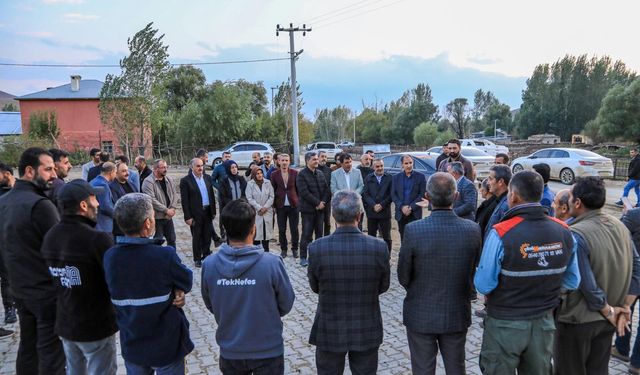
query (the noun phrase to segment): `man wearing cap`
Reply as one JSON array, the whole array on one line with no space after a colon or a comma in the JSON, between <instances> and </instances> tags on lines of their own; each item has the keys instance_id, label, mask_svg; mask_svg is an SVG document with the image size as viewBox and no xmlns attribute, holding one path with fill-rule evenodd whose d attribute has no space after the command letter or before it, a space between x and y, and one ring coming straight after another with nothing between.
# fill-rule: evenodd
<instances>
[{"instance_id":1,"label":"man wearing cap","mask_svg":"<svg viewBox=\"0 0 640 375\"><path fill-rule=\"evenodd\" d=\"M102 188L93 187L87 182L81 179L76 179L63 186L58 193L58 204L62 214L62 220L49 231L43 240L42 251L57 290L57 304L55 332L62 339L66 360L67 374L116 374L117 366L115 336L117 329L115 310L111 302L104 275L102 260L105 252L113 245L112 238L108 233L95 230L99 204L96 197L102 193Z\"/></svg>"},{"instance_id":2,"label":"man wearing cap","mask_svg":"<svg viewBox=\"0 0 640 375\"><path fill-rule=\"evenodd\" d=\"M102 166L102 171L100 175L93 179L90 183L92 187L102 187L101 192L97 197L99 204L96 230L105 232L112 233L113 229L113 212L114 204L112 194L109 185L115 178L116 174L116 165L110 162L105 162Z\"/></svg>"},{"instance_id":3,"label":"man wearing cap","mask_svg":"<svg viewBox=\"0 0 640 375\"><path fill-rule=\"evenodd\" d=\"M61 342L54 331L56 304L56 289L53 283L46 263L41 254L42 241L49 229L59 222L59 216L56 208L46 195L45 191L50 189L51 183L56 177L53 159L50 153L43 149L34 147L26 149L21 155L18 167L19 177L12 190L0 198L0 253L4 260L7 269L12 292L19 313L20 333L20 344L17 356L15 373L19 375L26 374L64 374L64 353Z\"/></svg>"}]
</instances>

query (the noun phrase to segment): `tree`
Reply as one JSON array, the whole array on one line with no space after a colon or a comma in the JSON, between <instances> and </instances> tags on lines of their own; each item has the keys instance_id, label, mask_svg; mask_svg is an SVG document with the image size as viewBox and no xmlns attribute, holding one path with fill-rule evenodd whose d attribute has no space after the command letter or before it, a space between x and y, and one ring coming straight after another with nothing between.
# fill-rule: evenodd
<instances>
[{"instance_id":1,"label":"tree","mask_svg":"<svg viewBox=\"0 0 640 375\"><path fill-rule=\"evenodd\" d=\"M606 139L612 139L621 138L627 141L633 140L635 142L640 141L640 77L627 86L617 85L608 92L603 100L602 104L595 121L599 127L599 134Z\"/></svg>"},{"instance_id":2,"label":"tree","mask_svg":"<svg viewBox=\"0 0 640 375\"><path fill-rule=\"evenodd\" d=\"M417 127L414 131L414 142L416 146L421 146L428 147L433 145L439 134L437 124L433 122L424 122Z\"/></svg>"},{"instance_id":3,"label":"tree","mask_svg":"<svg viewBox=\"0 0 640 375\"><path fill-rule=\"evenodd\" d=\"M468 125L470 121L469 111L468 106L468 100L465 98L456 98L447 104L445 108L447 116L452 119L451 128L458 138L465 138L468 133Z\"/></svg>"},{"instance_id":4,"label":"tree","mask_svg":"<svg viewBox=\"0 0 640 375\"><path fill-rule=\"evenodd\" d=\"M134 142L134 137L138 138L139 153L143 153L145 145L145 136L149 129L153 111L158 107L160 98L157 94L157 86L163 82L170 68L167 51L168 47L163 44L162 40L165 35L158 35L158 30L152 28L153 23L148 23L146 27L127 40L130 54L120 61L120 66L122 71L120 75L107 74L101 93L99 109L102 122L111 128L119 138L121 144L125 146L127 153L131 154L130 147Z\"/></svg>"},{"instance_id":5,"label":"tree","mask_svg":"<svg viewBox=\"0 0 640 375\"><path fill-rule=\"evenodd\" d=\"M431 90L428 84L420 83L414 89L405 92L399 100L390 104L389 114L392 121L390 129L382 129L381 136L393 143L406 144L413 144L413 131L419 124L429 121L438 121L438 117L437 113L438 107L434 104Z\"/></svg>"},{"instance_id":6,"label":"tree","mask_svg":"<svg viewBox=\"0 0 640 375\"><path fill-rule=\"evenodd\" d=\"M347 128L353 129L353 115L350 109L345 106L339 106L332 109L327 108L316 111L316 119L314 128L315 140L336 141L347 138L351 138L346 135L350 133Z\"/></svg>"},{"instance_id":7,"label":"tree","mask_svg":"<svg viewBox=\"0 0 640 375\"><path fill-rule=\"evenodd\" d=\"M18 112L19 110L18 106L16 104L12 103L7 103L2 107L1 111L6 112Z\"/></svg>"},{"instance_id":8,"label":"tree","mask_svg":"<svg viewBox=\"0 0 640 375\"><path fill-rule=\"evenodd\" d=\"M374 108L366 107L356 118L356 128L360 131L359 140L363 142L372 143L381 143L384 141L381 135L381 130L385 128L389 128L391 123L390 119L385 114L385 113ZM385 141L389 143L389 140Z\"/></svg>"},{"instance_id":9,"label":"tree","mask_svg":"<svg viewBox=\"0 0 640 375\"><path fill-rule=\"evenodd\" d=\"M59 148L59 145L56 139L59 137L60 131L57 125L57 115L55 111L35 111L30 114L29 125L29 137L36 140L51 141Z\"/></svg>"}]
</instances>

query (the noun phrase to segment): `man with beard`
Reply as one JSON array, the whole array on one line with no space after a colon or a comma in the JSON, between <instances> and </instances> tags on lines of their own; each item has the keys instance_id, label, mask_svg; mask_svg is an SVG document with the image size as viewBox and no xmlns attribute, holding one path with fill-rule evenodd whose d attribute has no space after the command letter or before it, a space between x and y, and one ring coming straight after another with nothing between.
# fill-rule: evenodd
<instances>
[{"instance_id":1,"label":"man with beard","mask_svg":"<svg viewBox=\"0 0 640 375\"><path fill-rule=\"evenodd\" d=\"M265 151L263 157L263 161L259 168L262 169L264 178L269 179L271 175L271 174L276 168L273 164L273 156L271 152L267 151Z\"/></svg>"},{"instance_id":2,"label":"man with beard","mask_svg":"<svg viewBox=\"0 0 640 375\"><path fill-rule=\"evenodd\" d=\"M178 194L175 186L173 182L167 175L167 164L164 160L160 159L155 161L153 174L143 182L142 188L142 192L152 197L153 206L155 213L155 238L165 238L169 246L176 248L176 236L174 226L172 219L176 212L176 206L178 199Z\"/></svg>"},{"instance_id":3,"label":"man with beard","mask_svg":"<svg viewBox=\"0 0 640 375\"><path fill-rule=\"evenodd\" d=\"M137 170L133 168L128 167L130 163L128 157L124 155L120 155L115 158L116 167L121 163L127 164L128 171L128 181L132 184L130 185L134 188L134 192L140 192L139 188L141 184L140 176Z\"/></svg>"},{"instance_id":4,"label":"man with beard","mask_svg":"<svg viewBox=\"0 0 640 375\"><path fill-rule=\"evenodd\" d=\"M448 141L448 157L441 161L438 165L438 171L443 172L447 172L449 164L457 161L462 163L464 168L465 173L464 176L471 181L475 181L475 171L472 163L461 155L461 142L457 139L452 139Z\"/></svg>"},{"instance_id":5,"label":"man with beard","mask_svg":"<svg viewBox=\"0 0 640 375\"><path fill-rule=\"evenodd\" d=\"M90 182L91 186L96 187L102 187L101 192L97 197L99 204L100 204L98 213L96 230L105 232L112 233L113 229L113 217L114 202L109 185L115 178L116 172L115 164L106 161L101 168L102 173Z\"/></svg>"},{"instance_id":6,"label":"man with beard","mask_svg":"<svg viewBox=\"0 0 640 375\"><path fill-rule=\"evenodd\" d=\"M58 149L50 149L49 151L53 157L57 178L53 181L51 189L48 191L48 195L55 205L57 201L57 195L62 186L64 186L65 182L64 179L68 176L70 169L71 171L72 166L69 160L69 155L66 151Z\"/></svg>"},{"instance_id":7,"label":"man with beard","mask_svg":"<svg viewBox=\"0 0 640 375\"><path fill-rule=\"evenodd\" d=\"M134 182L130 181L129 174L130 170L125 162L121 162L117 165L115 178L109 184L113 205L123 196L130 193L138 192L135 188ZM114 217L113 222L113 228L112 232L115 237L124 235L124 234L117 225Z\"/></svg>"},{"instance_id":8,"label":"man with beard","mask_svg":"<svg viewBox=\"0 0 640 375\"><path fill-rule=\"evenodd\" d=\"M0 257L0 292L2 299L5 315L4 324L11 324L17 322L17 317L13 298L10 293L10 286L6 269L1 255ZM15 182L15 178L13 175L13 168L3 163L0 163L0 197L11 190ZM4 337L12 334L14 332L0 327L0 337Z\"/></svg>"},{"instance_id":9,"label":"man with beard","mask_svg":"<svg viewBox=\"0 0 640 375\"><path fill-rule=\"evenodd\" d=\"M0 216L3 220L0 225L0 253L4 260L7 269L12 291L20 317L20 342L17 356L15 373L19 375L28 374L64 374L64 354L61 342L54 331L56 308L56 290L46 263L42 256L41 249L43 238L50 228L60 221L58 211L46 194L56 176L53 158L49 152L41 148L32 147L24 151L20 158L18 169L19 177L11 191L0 198Z\"/></svg>"},{"instance_id":10,"label":"man with beard","mask_svg":"<svg viewBox=\"0 0 640 375\"><path fill-rule=\"evenodd\" d=\"M62 220L48 232L43 241L42 253L47 262L52 277L57 288L57 306L55 328L56 334L61 337L66 358L67 374L97 374L114 375L117 369L115 335L117 331L116 316L109 294L105 280L102 262L104 253L114 244L109 234L95 230L99 204L96 196L101 192L82 179L76 179L63 186L58 193L58 201L62 214ZM119 168L126 170L126 164L120 163Z\"/></svg>"},{"instance_id":11,"label":"man with beard","mask_svg":"<svg viewBox=\"0 0 640 375\"><path fill-rule=\"evenodd\" d=\"M6 164L0 162L0 197L5 194L9 192L13 187L15 183L15 178L13 174L13 168Z\"/></svg>"},{"instance_id":12,"label":"man with beard","mask_svg":"<svg viewBox=\"0 0 640 375\"><path fill-rule=\"evenodd\" d=\"M146 160L144 156L137 156L135 159L134 166L140 175L140 182L139 191L142 191L142 185L144 180L152 173L151 169L147 166Z\"/></svg>"},{"instance_id":13,"label":"man with beard","mask_svg":"<svg viewBox=\"0 0 640 375\"><path fill-rule=\"evenodd\" d=\"M88 180L88 174L90 169L100 164L100 160L99 158L101 150L97 148L92 148L90 151L90 155L91 159L90 161L82 165L82 177L84 180Z\"/></svg>"}]
</instances>

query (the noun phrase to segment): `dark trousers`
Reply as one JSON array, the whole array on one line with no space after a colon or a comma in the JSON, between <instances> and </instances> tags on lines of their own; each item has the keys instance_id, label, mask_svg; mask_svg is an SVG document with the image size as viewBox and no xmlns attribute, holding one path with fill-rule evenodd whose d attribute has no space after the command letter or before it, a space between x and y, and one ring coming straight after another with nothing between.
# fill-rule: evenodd
<instances>
[{"instance_id":1,"label":"dark trousers","mask_svg":"<svg viewBox=\"0 0 640 375\"><path fill-rule=\"evenodd\" d=\"M208 206L206 206L201 216L194 219L193 223L190 227L192 238L192 248L194 261L202 260L211 253L210 248L212 237L211 229L213 228L212 223L211 213Z\"/></svg>"},{"instance_id":2,"label":"dark trousers","mask_svg":"<svg viewBox=\"0 0 640 375\"><path fill-rule=\"evenodd\" d=\"M323 221L324 221L323 230L323 235L321 236L326 236L330 235L331 229L331 199L329 199L329 200L325 205Z\"/></svg>"},{"instance_id":3,"label":"dark trousers","mask_svg":"<svg viewBox=\"0 0 640 375\"><path fill-rule=\"evenodd\" d=\"M284 355L279 355L281 356L271 358L259 359L235 360L230 360L220 356L220 361L219 366L223 375L280 375L284 374Z\"/></svg>"},{"instance_id":4,"label":"dark trousers","mask_svg":"<svg viewBox=\"0 0 640 375\"><path fill-rule=\"evenodd\" d=\"M56 315L56 298L43 300L29 300L15 299L19 315L20 333L20 340L16 363L16 375L45 374L65 374L65 356L62 343L54 331Z\"/></svg>"},{"instance_id":5,"label":"dark trousers","mask_svg":"<svg viewBox=\"0 0 640 375\"><path fill-rule=\"evenodd\" d=\"M299 245L299 239L300 237L298 228L299 218L299 213L297 207L285 206L281 208L276 208L276 212L279 234L280 250L286 254L288 246L288 242L286 237L287 221L289 224L289 228L291 236L291 248L293 252L297 252Z\"/></svg>"},{"instance_id":6,"label":"dark trousers","mask_svg":"<svg viewBox=\"0 0 640 375\"><path fill-rule=\"evenodd\" d=\"M262 245L263 248L265 252L269 252L269 240L254 240L253 243L255 245Z\"/></svg>"},{"instance_id":7,"label":"dark trousers","mask_svg":"<svg viewBox=\"0 0 640 375\"><path fill-rule=\"evenodd\" d=\"M376 219L378 218L369 218L368 216L367 221L368 234L376 238L379 231L383 239L386 243L388 247L389 252L391 252L392 245L391 234L391 218Z\"/></svg>"},{"instance_id":8,"label":"dark trousers","mask_svg":"<svg viewBox=\"0 0 640 375\"><path fill-rule=\"evenodd\" d=\"M378 347L363 351L334 352L324 351L316 348L316 363L318 375L336 375L343 374L345 365L345 356L348 355L349 359L349 367L353 375L363 375L376 374L378 363Z\"/></svg>"},{"instance_id":9,"label":"dark trousers","mask_svg":"<svg viewBox=\"0 0 640 375\"><path fill-rule=\"evenodd\" d=\"M632 351L630 345L632 333L633 330L631 324L630 326L631 330L623 337L617 336L615 341L615 345L620 354L627 356L630 354L630 365L640 369L640 324L637 330L636 334ZM631 306L631 316L633 317L634 312L637 299Z\"/></svg>"},{"instance_id":10,"label":"dark trousers","mask_svg":"<svg viewBox=\"0 0 640 375\"><path fill-rule=\"evenodd\" d=\"M431 375L435 374L437 353L439 349L442 356L447 375L465 375L465 344L467 331L447 334L427 334L415 332L407 330L408 342L411 355L411 359L412 373L416 374Z\"/></svg>"},{"instance_id":11,"label":"dark trousers","mask_svg":"<svg viewBox=\"0 0 640 375\"><path fill-rule=\"evenodd\" d=\"M569 324L558 322L557 325L555 351L554 356L555 374L560 375L588 375L607 374L611 348L611 343L615 328L607 321L598 321L596 322L577 324Z\"/></svg>"},{"instance_id":12,"label":"dark trousers","mask_svg":"<svg viewBox=\"0 0 640 375\"><path fill-rule=\"evenodd\" d=\"M307 249L310 242L312 243L314 231L315 233L315 239L323 237L324 214L324 210L316 210L315 212L309 213L301 213L302 221L302 235L300 243L300 248L301 252L300 256L302 260L307 258Z\"/></svg>"},{"instance_id":13,"label":"dark trousers","mask_svg":"<svg viewBox=\"0 0 640 375\"><path fill-rule=\"evenodd\" d=\"M402 240L405 226L410 223L419 219L415 218L412 214L408 216L404 216L399 220L398 221L398 226L401 240Z\"/></svg>"},{"instance_id":14,"label":"dark trousers","mask_svg":"<svg viewBox=\"0 0 640 375\"><path fill-rule=\"evenodd\" d=\"M166 238L166 246L171 246L177 249L176 246L176 235L172 219L156 219L155 227L156 231L154 238Z\"/></svg>"},{"instance_id":15,"label":"dark trousers","mask_svg":"<svg viewBox=\"0 0 640 375\"><path fill-rule=\"evenodd\" d=\"M4 308L6 314L8 309L14 307L14 300L11 294L10 286L7 271L4 265L4 261L0 255L0 294Z\"/></svg>"}]
</instances>

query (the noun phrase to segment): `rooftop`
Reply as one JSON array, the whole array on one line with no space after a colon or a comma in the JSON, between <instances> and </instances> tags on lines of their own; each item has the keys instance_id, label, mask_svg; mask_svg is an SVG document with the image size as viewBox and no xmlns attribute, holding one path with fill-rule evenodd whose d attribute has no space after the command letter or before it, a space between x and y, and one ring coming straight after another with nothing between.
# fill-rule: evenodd
<instances>
[{"instance_id":1,"label":"rooftop","mask_svg":"<svg viewBox=\"0 0 640 375\"><path fill-rule=\"evenodd\" d=\"M21 119L20 112L0 112L0 136L15 135L22 135Z\"/></svg>"},{"instance_id":2,"label":"rooftop","mask_svg":"<svg viewBox=\"0 0 640 375\"><path fill-rule=\"evenodd\" d=\"M101 90L104 83L98 80L93 80L89 79L87 80L80 80L79 85L79 89L76 91L72 91L71 87L71 83L52 88L18 97L15 99L20 100L46 100L65 99L69 100L86 99L99 99Z\"/></svg>"}]
</instances>

